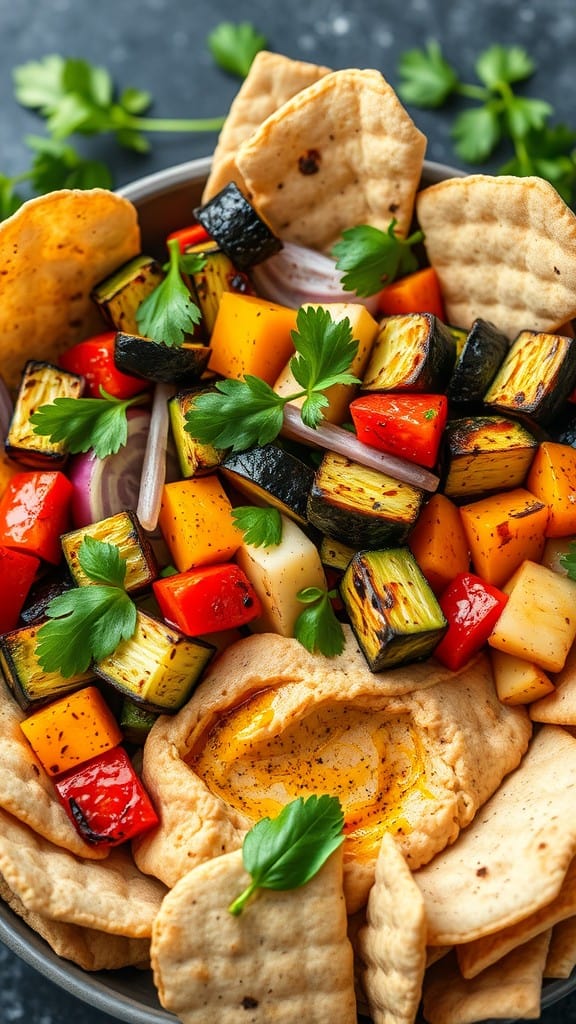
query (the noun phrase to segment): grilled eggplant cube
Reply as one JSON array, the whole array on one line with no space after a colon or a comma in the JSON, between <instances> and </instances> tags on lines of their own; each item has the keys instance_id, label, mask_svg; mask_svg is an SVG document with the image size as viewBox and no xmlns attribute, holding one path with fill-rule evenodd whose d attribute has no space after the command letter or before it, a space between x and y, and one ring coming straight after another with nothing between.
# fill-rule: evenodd
<instances>
[{"instance_id":1,"label":"grilled eggplant cube","mask_svg":"<svg viewBox=\"0 0 576 1024\"><path fill-rule=\"evenodd\" d=\"M456 419L448 422L445 433L443 457L445 476L443 492L450 499L467 498L515 488L522 485L538 448L538 441L525 425L518 421L501 416L479 416Z\"/></svg>"},{"instance_id":2,"label":"grilled eggplant cube","mask_svg":"<svg viewBox=\"0 0 576 1024\"><path fill-rule=\"evenodd\" d=\"M203 328L209 338L214 326L222 294L229 291L252 295L253 291L247 276L235 266L230 258L214 240L186 247L186 255L195 254L205 257L204 267L191 275L191 282L195 292L198 305L201 311Z\"/></svg>"},{"instance_id":3,"label":"grilled eggplant cube","mask_svg":"<svg viewBox=\"0 0 576 1024\"><path fill-rule=\"evenodd\" d=\"M272 232L267 224L263 221L235 183L231 182L205 204L194 211L195 217L240 270L245 270L275 254L282 248L282 242Z\"/></svg>"},{"instance_id":4,"label":"grilled eggplant cube","mask_svg":"<svg viewBox=\"0 0 576 1024\"><path fill-rule=\"evenodd\" d=\"M82 377L64 370L49 363L30 360L26 363L5 443L6 454L17 460L27 467L59 469L66 462L67 454L65 442L52 442L49 437L35 433L30 417L39 407L53 403L58 398L79 398L83 391L84 381Z\"/></svg>"},{"instance_id":5,"label":"grilled eggplant cube","mask_svg":"<svg viewBox=\"0 0 576 1024\"><path fill-rule=\"evenodd\" d=\"M130 640L121 642L113 653L93 666L95 673L141 707L152 712L169 714L178 711L188 699L215 651L214 647L198 639L192 639L162 621L139 610L135 633Z\"/></svg>"},{"instance_id":6,"label":"grilled eggplant cube","mask_svg":"<svg viewBox=\"0 0 576 1024\"><path fill-rule=\"evenodd\" d=\"M39 706L67 693L74 691L94 679L94 673L91 669L66 678L57 671L46 672L39 664L36 652L39 631L46 622L43 621L15 629L0 636L0 671L18 703L25 711L32 706Z\"/></svg>"},{"instance_id":7,"label":"grilled eggplant cube","mask_svg":"<svg viewBox=\"0 0 576 1024\"><path fill-rule=\"evenodd\" d=\"M123 265L110 276L95 286L91 294L92 299L100 309L108 323L118 331L138 333L139 329L136 316L140 303L163 281L165 275L159 263L151 257L141 253Z\"/></svg>"},{"instance_id":8,"label":"grilled eggplant cube","mask_svg":"<svg viewBox=\"0 0 576 1024\"><path fill-rule=\"evenodd\" d=\"M115 339L114 360L115 366L124 373L154 382L173 383L184 387L198 384L207 365L211 354L211 349L205 345L192 343L185 343L180 346L170 347L135 333L118 332Z\"/></svg>"},{"instance_id":9,"label":"grilled eggplant cube","mask_svg":"<svg viewBox=\"0 0 576 1024\"><path fill-rule=\"evenodd\" d=\"M526 416L539 424L548 424L559 414L576 383L576 339L557 335L526 330L520 333L512 345L504 362L484 398L485 405L491 409Z\"/></svg>"},{"instance_id":10,"label":"grilled eggplant cube","mask_svg":"<svg viewBox=\"0 0 576 1024\"><path fill-rule=\"evenodd\" d=\"M436 598L407 546L393 549L356 552L340 582L340 592L350 623L372 672L429 657L444 634L448 625Z\"/></svg>"},{"instance_id":11,"label":"grilled eggplant cube","mask_svg":"<svg viewBox=\"0 0 576 1024\"><path fill-rule=\"evenodd\" d=\"M186 421L187 414L191 409L200 391L192 389L180 391L169 400L168 406L171 428L180 468L183 478L189 478L198 474L211 471L219 465L222 457L222 451L209 444L205 444L199 441L187 430Z\"/></svg>"},{"instance_id":12,"label":"grilled eggplant cube","mask_svg":"<svg viewBox=\"0 0 576 1024\"><path fill-rule=\"evenodd\" d=\"M255 446L245 451L231 454L223 460L220 468L223 475L236 489L256 503L263 503L274 506L301 525L307 525L307 504L310 491L314 481L314 470L295 456L274 443L269 443L262 446Z\"/></svg>"},{"instance_id":13,"label":"grilled eggplant cube","mask_svg":"<svg viewBox=\"0 0 576 1024\"><path fill-rule=\"evenodd\" d=\"M386 474L360 465L339 454L327 452L316 472L308 500L307 512L309 522L328 537L354 548L376 548L403 543L417 519L423 502L424 492L409 484L397 481Z\"/></svg>"},{"instance_id":14,"label":"grilled eggplant cube","mask_svg":"<svg viewBox=\"0 0 576 1024\"><path fill-rule=\"evenodd\" d=\"M125 590L129 593L137 593L150 586L158 576L158 567L151 544L144 533L134 511L125 510L98 522L62 535L61 542L65 559L74 582L79 586L91 585L93 581L84 572L79 561L79 552L85 536L117 546L121 558L126 561Z\"/></svg>"},{"instance_id":15,"label":"grilled eggplant cube","mask_svg":"<svg viewBox=\"0 0 576 1024\"><path fill-rule=\"evenodd\" d=\"M363 378L361 388L366 391L413 391L429 393L439 393L444 391L453 368L456 356L456 346L453 334L435 315L427 313L393 315L382 320L381 327L372 348L369 362Z\"/></svg>"},{"instance_id":16,"label":"grilled eggplant cube","mask_svg":"<svg viewBox=\"0 0 576 1024\"><path fill-rule=\"evenodd\" d=\"M489 322L479 318L474 321L460 351L446 390L446 394L451 404L456 407L478 406L482 404L485 394L501 366L509 350L508 338Z\"/></svg>"}]
</instances>

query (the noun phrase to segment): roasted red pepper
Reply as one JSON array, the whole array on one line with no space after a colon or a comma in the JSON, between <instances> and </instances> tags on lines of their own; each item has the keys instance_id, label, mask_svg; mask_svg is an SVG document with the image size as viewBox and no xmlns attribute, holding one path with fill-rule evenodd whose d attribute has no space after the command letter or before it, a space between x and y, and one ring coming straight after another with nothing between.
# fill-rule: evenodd
<instances>
[{"instance_id":1,"label":"roasted red pepper","mask_svg":"<svg viewBox=\"0 0 576 1024\"><path fill-rule=\"evenodd\" d=\"M70 508L74 487L61 471L26 471L13 476L0 500L0 545L22 551L53 564L58 564L62 557L60 535L70 529Z\"/></svg>"},{"instance_id":2,"label":"roasted red pepper","mask_svg":"<svg viewBox=\"0 0 576 1024\"><path fill-rule=\"evenodd\" d=\"M226 563L190 570L153 582L153 589L164 618L189 636L194 636L236 628L247 623L261 614L261 603L245 573L235 563Z\"/></svg>"},{"instance_id":3,"label":"roasted red pepper","mask_svg":"<svg viewBox=\"0 0 576 1024\"><path fill-rule=\"evenodd\" d=\"M0 634L12 630L17 626L20 613L40 564L39 559L35 556L0 545Z\"/></svg>"},{"instance_id":4,"label":"roasted red pepper","mask_svg":"<svg viewBox=\"0 0 576 1024\"><path fill-rule=\"evenodd\" d=\"M157 825L159 819L149 797L135 772L124 748L116 747L92 759L77 769L71 770L53 780L60 799L70 818L85 841L94 846L100 845L115 846L127 841Z\"/></svg>"},{"instance_id":5,"label":"roasted red pepper","mask_svg":"<svg viewBox=\"0 0 576 1024\"><path fill-rule=\"evenodd\" d=\"M448 412L448 402L445 395L375 393L356 398L350 405L350 413L359 439L366 444L391 454L397 455L430 469L435 466Z\"/></svg>"},{"instance_id":6,"label":"roasted red pepper","mask_svg":"<svg viewBox=\"0 0 576 1024\"><path fill-rule=\"evenodd\" d=\"M200 244L211 239L211 236L201 224L197 223L177 230L169 234L166 241L177 240L179 243L181 252L185 253L188 247Z\"/></svg>"},{"instance_id":7,"label":"roasted red pepper","mask_svg":"<svg viewBox=\"0 0 576 1024\"><path fill-rule=\"evenodd\" d=\"M508 599L507 595L481 578L471 573L462 573L455 577L440 596L439 603L449 625L447 631L434 651L434 657L454 671L458 670L476 653L485 645Z\"/></svg>"},{"instance_id":8,"label":"roasted red pepper","mask_svg":"<svg viewBox=\"0 0 576 1024\"><path fill-rule=\"evenodd\" d=\"M75 345L60 356L59 363L66 370L82 376L86 379L85 397L101 397L100 387L113 396L119 399L128 399L145 390L149 386L147 382L124 373L117 369L114 362L114 352L116 332L106 332L81 342Z\"/></svg>"}]
</instances>

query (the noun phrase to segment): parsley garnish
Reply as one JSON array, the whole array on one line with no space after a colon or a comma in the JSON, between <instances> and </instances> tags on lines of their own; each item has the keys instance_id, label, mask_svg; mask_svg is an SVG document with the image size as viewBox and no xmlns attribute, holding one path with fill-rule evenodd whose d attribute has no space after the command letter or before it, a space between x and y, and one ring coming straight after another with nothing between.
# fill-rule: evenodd
<instances>
[{"instance_id":1,"label":"parsley garnish","mask_svg":"<svg viewBox=\"0 0 576 1024\"><path fill-rule=\"evenodd\" d=\"M324 390L336 383L359 383L358 379L348 372L359 345L352 337L350 321L346 317L340 321L333 320L329 312L321 307L306 307L297 312L297 329L291 333L296 351L290 362L292 374L302 389L289 396L279 396L264 380L249 374L241 380L225 380L216 382L214 391L199 395L186 415L186 430L202 443L212 444L216 447L242 451L256 443L262 445L277 438L282 426L284 405L302 396L304 400L301 411L302 420L307 426L316 427L322 418L322 411L328 403Z\"/></svg>"},{"instance_id":2,"label":"parsley garnish","mask_svg":"<svg viewBox=\"0 0 576 1024\"><path fill-rule=\"evenodd\" d=\"M148 399L145 395L138 395L130 399L121 400L114 397L101 388L102 398L57 398L53 402L39 407L35 413L29 417L35 434L49 437L52 442L64 442L69 453L75 454L93 449L98 458L103 459L116 452L126 444L128 435L127 408Z\"/></svg>"},{"instance_id":3,"label":"parsley garnish","mask_svg":"<svg viewBox=\"0 0 576 1024\"><path fill-rule=\"evenodd\" d=\"M567 552L559 557L559 562L569 578L576 581L576 541L571 541Z\"/></svg>"},{"instance_id":4,"label":"parsley garnish","mask_svg":"<svg viewBox=\"0 0 576 1024\"><path fill-rule=\"evenodd\" d=\"M230 912L238 917L254 892L259 888L284 891L302 886L317 873L329 857L344 841L343 830L344 818L339 799L325 794L320 796L300 797L285 806L276 818L264 818L255 824L245 837L242 849L244 867L253 880L228 908Z\"/></svg>"},{"instance_id":5,"label":"parsley garnish","mask_svg":"<svg viewBox=\"0 0 576 1024\"><path fill-rule=\"evenodd\" d=\"M268 547L280 544L282 537L282 518L279 510L272 507L238 506L233 509L232 516L235 524L243 533L245 542L254 546Z\"/></svg>"},{"instance_id":6,"label":"parsley garnish","mask_svg":"<svg viewBox=\"0 0 576 1024\"><path fill-rule=\"evenodd\" d=\"M345 272L342 279L342 286L347 290L356 292L358 296L370 296L378 293L387 284L391 283L396 277L405 275L417 269L419 263L409 247L423 240L422 231L417 231L404 240L394 232L397 221L393 218L386 232L368 225L362 225L345 230L342 234L342 239L333 248L337 269Z\"/></svg>"},{"instance_id":7,"label":"parsley garnish","mask_svg":"<svg viewBox=\"0 0 576 1024\"><path fill-rule=\"evenodd\" d=\"M222 70L242 78L247 76L255 56L267 46L267 39L249 23L234 24L230 22L222 22L211 32L207 38L208 47L216 63Z\"/></svg>"},{"instance_id":8,"label":"parsley garnish","mask_svg":"<svg viewBox=\"0 0 576 1024\"><path fill-rule=\"evenodd\" d=\"M307 650L314 654L318 652L328 657L340 654L344 648L344 635L342 626L335 614L331 601L337 594L335 590L329 590L313 587L307 587L297 593L297 599L306 606L296 620L294 628L294 636Z\"/></svg>"},{"instance_id":9,"label":"parsley garnish","mask_svg":"<svg viewBox=\"0 0 576 1024\"><path fill-rule=\"evenodd\" d=\"M112 653L121 641L131 639L136 628L137 616L136 606L124 589L127 562L122 558L116 545L99 541L86 534L80 547L78 557L81 568L94 583L86 586L75 587L53 599L48 606L46 615L52 620L42 626L37 635L36 655L41 668L47 672L59 672L66 678L85 671L93 659L99 661Z\"/></svg>"},{"instance_id":10,"label":"parsley garnish","mask_svg":"<svg viewBox=\"0 0 576 1024\"><path fill-rule=\"evenodd\" d=\"M143 335L169 347L181 346L186 339L186 334L191 334L201 318L201 311L193 300L189 289L182 276L182 272L193 273L201 269L205 263L205 257L193 254L181 256L178 239L174 239L168 242L169 262L163 266L167 272L166 277L143 301L138 308L136 315L138 326Z\"/></svg>"}]
</instances>

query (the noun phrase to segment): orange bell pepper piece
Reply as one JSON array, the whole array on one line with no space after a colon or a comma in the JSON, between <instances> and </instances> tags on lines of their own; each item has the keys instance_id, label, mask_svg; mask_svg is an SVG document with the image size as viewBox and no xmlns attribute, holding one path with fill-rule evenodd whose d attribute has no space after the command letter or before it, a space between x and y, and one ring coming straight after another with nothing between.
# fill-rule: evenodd
<instances>
[{"instance_id":1,"label":"orange bell pepper piece","mask_svg":"<svg viewBox=\"0 0 576 1024\"><path fill-rule=\"evenodd\" d=\"M445 323L445 311L439 283L435 270L431 267L426 267L397 280L388 285L378 294L378 310L384 315L388 316L397 314L418 313L432 313Z\"/></svg>"},{"instance_id":2,"label":"orange bell pepper piece","mask_svg":"<svg viewBox=\"0 0 576 1024\"><path fill-rule=\"evenodd\" d=\"M35 712L21 722L21 728L37 757L49 775L53 776L78 766L107 750L117 746L123 738L120 728L99 690L93 686L88 686L64 697Z\"/></svg>"}]
</instances>

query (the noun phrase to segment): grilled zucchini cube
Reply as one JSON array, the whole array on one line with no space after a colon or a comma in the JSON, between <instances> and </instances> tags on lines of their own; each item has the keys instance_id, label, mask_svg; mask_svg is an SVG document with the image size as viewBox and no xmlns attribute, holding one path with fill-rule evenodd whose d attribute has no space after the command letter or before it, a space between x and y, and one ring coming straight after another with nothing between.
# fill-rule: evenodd
<instances>
[{"instance_id":1,"label":"grilled zucchini cube","mask_svg":"<svg viewBox=\"0 0 576 1024\"><path fill-rule=\"evenodd\" d=\"M180 391L169 400L168 406L171 428L180 468L183 477L188 478L201 473L210 471L218 466L222 457L222 451L209 444L200 443L187 429L186 424L187 414L193 406L195 400L200 391L192 389Z\"/></svg>"},{"instance_id":2,"label":"grilled zucchini cube","mask_svg":"<svg viewBox=\"0 0 576 1024\"><path fill-rule=\"evenodd\" d=\"M512 345L499 371L484 397L485 406L504 412L525 415L540 424L548 424L558 415L576 383L576 339L552 334L526 330L520 333Z\"/></svg>"},{"instance_id":3,"label":"grilled zucchini cube","mask_svg":"<svg viewBox=\"0 0 576 1024\"><path fill-rule=\"evenodd\" d=\"M346 569L353 556L356 552L356 549L346 544L328 537L323 537L320 544L319 549L321 561L324 566L338 571L342 571Z\"/></svg>"},{"instance_id":4,"label":"grilled zucchini cube","mask_svg":"<svg viewBox=\"0 0 576 1024\"><path fill-rule=\"evenodd\" d=\"M161 283L165 276L161 266L154 258L141 253L123 265L110 276L95 286L91 294L92 299L100 309L106 320L115 330L138 334L139 328L136 317L138 308L145 298Z\"/></svg>"},{"instance_id":5,"label":"grilled zucchini cube","mask_svg":"<svg viewBox=\"0 0 576 1024\"><path fill-rule=\"evenodd\" d=\"M367 368L363 377L361 388L366 391L411 391L437 393L444 392L455 362L456 346L453 334L437 317L429 313L396 314L383 319L380 330L374 342Z\"/></svg>"},{"instance_id":6,"label":"grilled zucchini cube","mask_svg":"<svg viewBox=\"0 0 576 1024\"><path fill-rule=\"evenodd\" d=\"M122 701L119 723L125 740L130 743L140 746L143 745L148 735L158 716L155 712L148 711L137 705L131 700L125 697Z\"/></svg>"},{"instance_id":7,"label":"grilled zucchini cube","mask_svg":"<svg viewBox=\"0 0 576 1024\"><path fill-rule=\"evenodd\" d=\"M238 491L250 498L254 504L264 503L275 507L301 525L307 525L307 505L309 493L314 481L314 470L291 453L272 442L261 446L257 445L242 452L232 453L222 460L220 469L223 475Z\"/></svg>"},{"instance_id":8,"label":"grilled zucchini cube","mask_svg":"<svg viewBox=\"0 0 576 1024\"><path fill-rule=\"evenodd\" d=\"M222 294L229 291L252 295L253 290L246 274L237 269L230 258L220 247L216 241L208 241L186 247L186 254L196 254L206 259L203 268L191 275L191 281L202 316L202 323L206 334L209 338L214 326Z\"/></svg>"},{"instance_id":9,"label":"grilled zucchini cube","mask_svg":"<svg viewBox=\"0 0 576 1024\"><path fill-rule=\"evenodd\" d=\"M51 404L58 398L78 398L82 394L84 386L83 378L49 363L30 360L25 366L13 413L5 443L5 453L24 465L36 468L44 468L59 469L67 459L67 452L65 442L54 442L48 437L35 433L30 417L41 406Z\"/></svg>"},{"instance_id":10,"label":"grilled zucchini cube","mask_svg":"<svg viewBox=\"0 0 576 1024\"><path fill-rule=\"evenodd\" d=\"M88 682L94 680L94 674L91 669L73 676L65 677L58 672L47 672L41 668L37 658L36 651L38 633L46 621L42 621L15 629L0 636L0 669L6 682L20 706L25 710L33 706L38 706L79 688Z\"/></svg>"},{"instance_id":11,"label":"grilled zucchini cube","mask_svg":"<svg viewBox=\"0 0 576 1024\"><path fill-rule=\"evenodd\" d=\"M205 345L187 342L179 346L171 347L138 334L119 331L116 336L114 352L114 361L116 368L127 374L156 382L173 383L183 387L192 386L199 382L211 356L211 349Z\"/></svg>"},{"instance_id":12,"label":"grilled zucchini cube","mask_svg":"<svg viewBox=\"0 0 576 1024\"><path fill-rule=\"evenodd\" d=\"M458 354L456 362L446 390L447 397L453 406L466 406L481 405L485 394L501 366L509 350L509 343L507 337L488 321L479 318L474 321Z\"/></svg>"},{"instance_id":13,"label":"grilled zucchini cube","mask_svg":"<svg viewBox=\"0 0 576 1024\"><path fill-rule=\"evenodd\" d=\"M121 558L126 561L125 589L129 593L137 593L149 586L158 577L158 568L152 546L144 533L134 512L126 510L98 522L64 534L61 538L63 553L71 575L75 583L80 586L90 585L94 582L84 572L79 562L79 551L85 535L99 541L110 543L118 547Z\"/></svg>"},{"instance_id":14,"label":"grilled zucchini cube","mask_svg":"<svg viewBox=\"0 0 576 1024\"><path fill-rule=\"evenodd\" d=\"M340 584L340 592L350 623L372 672L418 660L429 657L447 629L447 622L433 592L408 547L374 551L360 551L355 554L344 574Z\"/></svg>"},{"instance_id":15,"label":"grilled zucchini cube","mask_svg":"<svg viewBox=\"0 0 576 1024\"><path fill-rule=\"evenodd\" d=\"M512 489L522 485L538 449L538 441L523 423L505 417L495 416L480 416L457 419L448 422L445 434L443 457L445 477L443 491L446 496L453 499L466 498Z\"/></svg>"},{"instance_id":16,"label":"grilled zucchini cube","mask_svg":"<svg viewBox=\"0 0 576 1024\"><path fill-rule=\"evenodd\" d=\"M402 543L415 523L424 499L424 491L409 484L397 481L386 474L360 465L337 453L326 452L316 472L308 500L307 513L309 522L330 538L357 549L382 547Z\"/></svg>"},{"instance_id":17,"label":"grilled zucchini cube","mask_svg":"<svg viewBox=\"0 0 576 1024\"><path fill-rule=\"evenodd\" d=\"M144 709L159 713L175 713L187 701L215 650L211 645L196 638L192 639L162 621L138 610L135 634L130 640L121 642L114 652L94 665L94 670L96 674Z\"/></svg>"}]
</instances>

